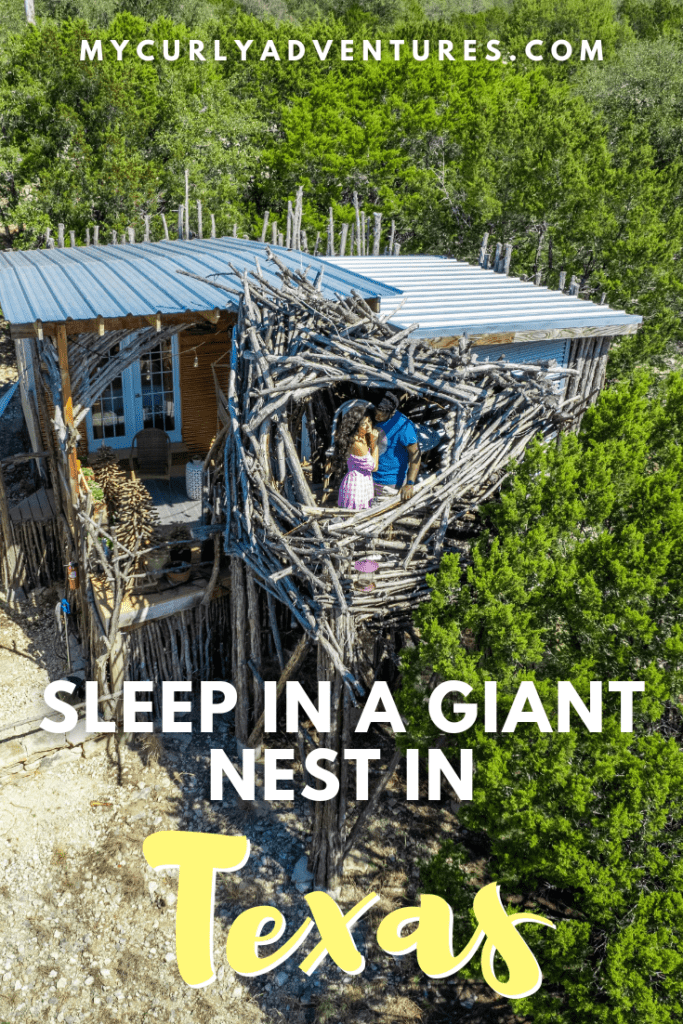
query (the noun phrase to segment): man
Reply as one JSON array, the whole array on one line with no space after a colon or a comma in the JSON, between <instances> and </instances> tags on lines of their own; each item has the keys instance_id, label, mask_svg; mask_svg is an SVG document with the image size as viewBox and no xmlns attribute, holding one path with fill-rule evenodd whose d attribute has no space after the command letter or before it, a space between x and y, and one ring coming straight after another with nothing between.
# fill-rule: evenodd
<instances>
[{"instance_id":1,"label":"man","mask_svg":"<svg viewBox=\"0 0 683 1024\"><path fill-rule=\"evenodd\" d=\"M378 469L373 473L375 501L400 490L400 501L405 502L413 495L421 458L415 427L407 417L398 411L399 399L393 392L387 392L376 409L375 418L379 454Z\"/></svg>"}]
</instances>

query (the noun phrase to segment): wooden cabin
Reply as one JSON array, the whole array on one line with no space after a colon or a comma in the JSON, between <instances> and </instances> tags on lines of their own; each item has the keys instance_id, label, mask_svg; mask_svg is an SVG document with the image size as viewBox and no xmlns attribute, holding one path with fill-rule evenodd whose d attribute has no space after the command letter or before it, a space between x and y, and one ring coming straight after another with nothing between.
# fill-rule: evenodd
<instances>
[{"instance_id":1,"label":"wooden cabin","mask_svg":"<svg viewBox=\"0 0 683 1024\"><path fill-rule=\"evenodd\" d=\"M255 699L238 732L245 743L257 724L263 663L270 655L281 673L294 670L281 635L308 629L320 640L317 608L332 608L355 576L331 543L315 564L335 582L303 609L308 597L289 598L296 581L312 574L301 560L309 534L316 551L339 530L339 510L323 505L324 452L328 449L335 404L359 394L374 399L387 384L390 364L406 410L440 439L425 464L426 477L445 471L469 435L460 419L453 381L475 358L499 383L496 399L521 378L528 393L545 381L539 417L548 406L548 381L560 405L571 400L573 424L602 387L611 338L637 330L641 318L509 277L507 273L431 256L313 257L302 252L235 237L0 252L0 305L15 343L23 410L41 478L36 496L3 516L3 568L6 591L68 580L75 619L93 677L112 693L123 678L226 678L239 676ZM388 608L393 587L405 612L425 591L414 583L452 543L449 515L480 501L483 490L457 496L451 488L449 502L414 506L412 517L388 511L389 540L373 534L374 552L412 554L412 569L394 567L376 596ZM300 530L296 543L285 542L264 571L241 525L253 503L247 413L260 423L259 443L272 445L265 457L264 483L291 533ZM317 332L328 313L360 346L354 370L334 371L329 381L301 387L310 353L297 332L311 309ZM152 430L165 437L169 456L162 472L142 474L136 448ZM355 677L333 628L322 644L335 672ZM185 475L192 458L202 459L200 498L187 498ZM271 400L279 387L282 399L264 428L253 402ZM372 623L368 594L358 597L357 618ZM361 352L383 354L385 368L367 369ZM278 319L281 341L263 327L271 314ZM424 388L410 383L428 362L431 367ZM494 453L501 466L515 445ZM265 359L280 383L258 369ZM359 524L357 537L374 532ZM498 370L499 357L513 369Z\"/></svg>"}]
</instances>

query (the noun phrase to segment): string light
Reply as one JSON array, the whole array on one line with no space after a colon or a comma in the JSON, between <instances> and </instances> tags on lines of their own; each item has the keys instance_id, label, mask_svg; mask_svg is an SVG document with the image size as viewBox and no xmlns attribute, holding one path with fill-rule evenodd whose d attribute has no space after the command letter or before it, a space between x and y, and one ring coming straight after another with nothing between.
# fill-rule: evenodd
<instances>
[{"instance_id":1,"label":"string light","mask_svg":"<svg viewBox=\"0 0 683 1024\"><path fill-rule=\"evenodd\" d=\"M195 346L188 350L194 352L193 368L195 369L199 368L198 349L202 347L206 344L209 339L207 339L196 346Z\"/></svg>"}]
</instances>

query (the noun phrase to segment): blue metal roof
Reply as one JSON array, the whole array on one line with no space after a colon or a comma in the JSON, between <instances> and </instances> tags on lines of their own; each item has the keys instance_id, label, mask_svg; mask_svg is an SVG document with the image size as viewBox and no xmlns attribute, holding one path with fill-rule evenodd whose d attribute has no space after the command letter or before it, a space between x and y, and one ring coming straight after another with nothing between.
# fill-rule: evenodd
<instances>
[{"instance_id":1,"label":"blue metal roof","mask_svg":"<svg viewBox=\"0 0 683 1024\"><path fill-rule=\"evenodd\" d=\"M401 291L401 298L384 300L381 305L382 315L391 314L392 307L397 312L390 321L401 328L417 322L420 326L413 336L426 338L455 336L466 332L471 335L602 327L642 323L642 317L633 315L556 291L459 261L436 256L402 256L350 257L325 257L325 262L339 269L352 270Z\"/></svg>"},{"instance_id":2,"label":"blue metal roof","mask_svg":"<svg viewBox=\"0 0 683 1024\"><path fill-rule=\"evenodd\" d=\"M177 273L181 269L202 277L215 276L217 281L229 287L240 287L229 267L230 262L239 271L255 271L257 258L264 276L275 284L279 281L274 265L267 262L266 245L255 241L235 238L173 240L156 242L0 252L0 307L5 318L12 324L74 320L177 313L237 307L239 298ZM292 270L311 268L309 277L324 269L321 292L332 299L337 291L349 295L352 288L364 297L395 296L398 289L368 279L351 268L331 266L319 258L276 246L269 247Z\"/></svg>"}]
</instances>

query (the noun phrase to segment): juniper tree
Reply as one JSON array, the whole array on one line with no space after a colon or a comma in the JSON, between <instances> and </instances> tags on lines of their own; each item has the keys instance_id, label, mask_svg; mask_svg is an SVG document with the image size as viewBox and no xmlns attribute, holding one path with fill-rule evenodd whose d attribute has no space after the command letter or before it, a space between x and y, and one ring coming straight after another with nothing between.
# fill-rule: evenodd
<instances>
[{"instance_id":1,"label":"juniper tree","mask_svg":"<svg viewBox=\"0 0 683 1024\"><path fill-rule=\"evenodd\" d=\"M447 555L433 580L431 598L414 616L421 642L404 656L401 705L410 727L406 745L473 747L475 770L473 801L461 804L460 823L478 834L488 850L487 876L499 882L505 895L540 907L557 921L557 930L530 938L545 974L543 987L514 1007L538 1024L667 1024L681 1019L683 998L683 870L680 863L683 811L683 728L679 706L683 660L682 608L683 504L683 379L672 375L653 401L647 397L653 382L643 377L603 395L599 407L587 414L581 436L562 436L557 445L532 447L499 502L485 511L486 528L467 567ZM499 730L521 680L533 680L550 717L553 733L541 732L535 724L520 724L513 733L484 733L481 720L466 734L440 736L428 719L425 696L444 679L464 680L474 689L468 700L482 702L484 681L498 680ZM587 704L591 680L644 680L646 690L634 700L634 733L621 733L617 695L605 695L602 733L590 733L575 715L570 732L558 733L554 711L558 680L570 680ZM471 933L471 879L465 871L466 846L449 842L422 873L422 889L448 897L456 909L454 948Z\"/></svg>"}]
</instances>

